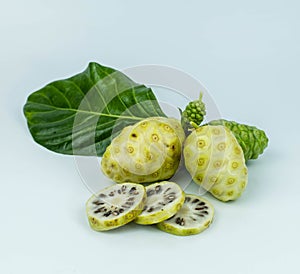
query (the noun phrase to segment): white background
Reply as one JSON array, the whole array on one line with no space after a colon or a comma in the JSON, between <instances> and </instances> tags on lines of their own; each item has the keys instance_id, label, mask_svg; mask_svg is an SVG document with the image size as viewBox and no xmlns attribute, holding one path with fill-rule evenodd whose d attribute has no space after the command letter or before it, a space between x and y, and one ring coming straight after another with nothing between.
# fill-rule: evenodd
<instances>
[{"instance_id":1,"label":"white background","mask_svg":"<svg viewBox=\"0 0 300 274\"><path fill-rule=\"evenodd\" d=\"M299 273L300 232L299 131L300 8L299 1L233 1L77 1L39 0L15 1L1 2L0 17L1 42L0 51L0 120L1 124L0 145L1 150L0 233L0 273L53 273L66 274L162 272L169 273L243 273ZM215 221L209 229L199 235L187 237L178 237L164 233L152 227L143 227L132 224L120 229L105 233L94 232L88 226L85 214L85 201L91 196L77 172L73 157L55 154L34 143L28 131L22 109L28 95L51 81L67 77L85 69L90 60L119 69L142 64L159 64L177 67L199 79L209 90L224 117L255 125L266 130L270 140L268 149L260 159L249 164L249 185L243 196L234 203L222 203L207 195L216 208Z\"/></svg>"}]
</instances>

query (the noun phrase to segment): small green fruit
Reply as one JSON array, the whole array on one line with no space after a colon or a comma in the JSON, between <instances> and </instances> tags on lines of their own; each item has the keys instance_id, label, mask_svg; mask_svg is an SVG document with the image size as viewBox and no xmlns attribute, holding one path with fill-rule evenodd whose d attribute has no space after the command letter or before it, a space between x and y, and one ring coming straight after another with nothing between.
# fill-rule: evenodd
<instances>
[{"instance_id":1,"label":"small green fruit","mask_svg":"<svg viewBox=\"0 0 300 274\"><path fill-rule=\"evenodd\" d=\"M208 123L210 125L221 125L225 126L230 129L236 138L243 150L245 159L246 161L252 159L257 159L259 155L263 153L264 149L268 146L268 139L264 131L257 128L256 127L238 123L233 121L228 121L224 119L218 119L220 120L215 120Z\"/></svg>"}]
</instances>

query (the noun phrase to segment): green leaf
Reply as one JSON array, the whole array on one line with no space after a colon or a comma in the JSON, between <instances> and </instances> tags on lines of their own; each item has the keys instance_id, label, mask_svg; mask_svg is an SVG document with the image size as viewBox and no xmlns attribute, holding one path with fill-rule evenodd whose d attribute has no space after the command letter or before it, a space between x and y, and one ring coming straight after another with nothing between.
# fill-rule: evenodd
<instances>
[{"instance_id":1,"label":"green leaf","mask_svg":"<svg viewBox=\"0 0 300 274\"><path fill-rule=\"evenodd\" d=\"M95 63L90 63L85 71L68 79L56 81L33 93L29 96L24 107L24 112L30 132L36 142L50 150L64 154L77 155L102 156L113 137L119 134L122 129L126 126L131 125L145 118L155 116L166 116L162 111L151 89L143 85L137 84L122 73L111 68L105 67Z\"/></svg>"}]
</instances>

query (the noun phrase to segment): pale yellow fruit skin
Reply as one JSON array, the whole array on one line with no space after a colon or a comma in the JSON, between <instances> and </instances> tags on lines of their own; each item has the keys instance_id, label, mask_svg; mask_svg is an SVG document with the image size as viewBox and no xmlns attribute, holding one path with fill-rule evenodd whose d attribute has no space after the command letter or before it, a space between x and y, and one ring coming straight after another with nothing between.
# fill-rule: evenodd
<instances>
[{"instance_id":1,"label":"pale yellow fruit skin","mask_svg":"<svg viewBox=\"0 0 300 274\"><path fill-rule=\"evenodd\" d=\"M146 201L146 192L144 187L143 191L144 191L143 197L139 204L137 204L135 208L133 208L128 212L122 216L114 218L115 219L109 220L102 219L104 220L102 220L91 214L90 215L91 208L90 210L89 203L90 201L95 199L94 195L90 197L90 198L86 203L86 212L90 226L93 230L98 231L105 231L114 229L122 226L134 220L142 211L145 205Z\"/></svg>"},{"instance_id":2,"label":"pale yellow fruit skin","mask_svg":"<svg viewBox=\"0 0 300 274\"><path fill-rule=\"evenodd\" d=\"M181 191L180 198L176 203L171 206L173 207L168 207L167 210L165 209L161 211L154 212L153 214L142 215L142 214L138 216L135 220L136 223L143 225L148 225L158 223L163 221L171 217L176 214L183 204L185 199L185 194L183 190L177 185L178 187ZM165 181L167 182L162 182L151 184L152 185L146 187L146 194L149 187L151 187L155 188L156 185L160 185L163 183L169 184L170 182Z\"/></svg>"},{"instance_id":3,"label":"pale yellow fruit skin","mask_svg":"<svg viewBox=\"0 0 300 274\"><path fill-rule=\"evenodd\" d=\"M213 126L207 125L198 128L191 133L185 141L184 148L184 156L186 169L187 169L196 183L200 185L218 199L225 202L225 201L234 200L240 197L246 186L248 181L248 174L242 150L236 139L229 129L223 126Z\"/></svg>"},{"instance_id":4,"label":"pale yellow fruit skin","mask_svg":"<svg viewBox=\"0 0 300 274\"><path fill-rule=\"evenodd\" d=\"M101 166L103 173L114 181L119 183L126 182L145 183L165 180L171 178L175 173L179 164L181 156L182 143L184 139L184 133L178 120L161 117L152 117L143 120L133 126L125 127L121 132L111 143L107 148L104 154L101 162Z\"/></svg>"}]
</instances>

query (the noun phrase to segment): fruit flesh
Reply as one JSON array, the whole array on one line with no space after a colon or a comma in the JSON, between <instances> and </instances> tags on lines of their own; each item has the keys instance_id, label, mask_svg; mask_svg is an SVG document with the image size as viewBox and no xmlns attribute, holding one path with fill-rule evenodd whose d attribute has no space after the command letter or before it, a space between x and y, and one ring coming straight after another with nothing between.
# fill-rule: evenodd
<instances>
[{"instance_id":1,"label":"fruit flesh","mask_svg":"<svg viewBox=\"0 0 300 274\"><path fill-rule=\"evenodd\" d=\"M158 228L166 232L177 235L182 236L197 234L208 228L212 221L214 216L214 209L212 205L205 199L201 197L194 195L190 194L186 194L184 203L180 210L171 218L158 224Z\"/></svg>"},{"instance_id":2,"label":"fruit flesh","mask_svg":"<svg viewBox=\"0 0 300 274\"><path fill-rule=\"evenodd\" d=\"M229 129L223 126L213 126L207 125L198 128L188 136L185 142L184 153L185 165L195 182L200 185L221 201L235 200L241 195L245 188L248 180L246 167L243 152L235 137Z\"/></svg>"},{"instance_id":3,"label":"fruit flesh","mask_svg":"<svg viewBox=\"0 0 300 274\"><path fill-rule=\"evenodd\" d=\"M184 133L178 120L161 117L152 117L144 120L132 126L124 128L121 133L112 142L104 154L101 163L101 167L104 174L116 182L120 183L129 181L130 182L143 183L160 181L171 178L175 173L178 167L180 161L182 144L184 137Z\"/></svg>"},{"instance_id":4,"label":"fruit flesh","mask_svg":"<svg viewBox=\"0 0 300 274\"><path fill-rule=\"evenodd\" d=\"M112 186L106 188L94 195L87 201L86 206L86 211L91 228L97 231L101 231L110 230L124 225L132 221L140 214L144 207L146 200L146 193L145 189L142 185L130 183L125 183L123 184L116 184Z\"/></svg>"},{"instance_id":5,"label":"fruit flesh","mask_svg":"<svg viewBox=\"0 0 300 274\"><path fill-rule=\"evenodd\" d=\"M157 223L167 219L174 215L181 207L184 202L184 193L178 184L171 182L164 181L166 182L161 182L152 184L146 187L147 198L145 206L142 212L135 221L136 223L145 225Z\"/></svg>"}]
</instances>

